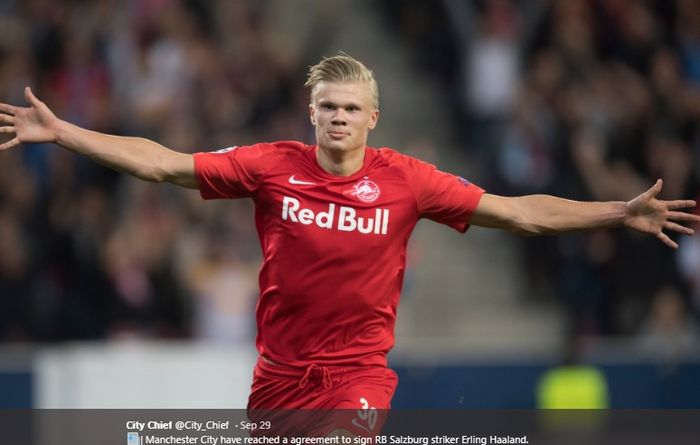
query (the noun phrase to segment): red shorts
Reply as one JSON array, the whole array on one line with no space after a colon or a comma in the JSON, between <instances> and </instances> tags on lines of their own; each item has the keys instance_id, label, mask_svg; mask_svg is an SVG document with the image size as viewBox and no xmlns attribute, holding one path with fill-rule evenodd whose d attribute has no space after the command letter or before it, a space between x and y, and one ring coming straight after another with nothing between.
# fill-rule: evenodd
<instances>
[{"instance_id":1,"label":"red shorts","mask_svg":"<svg viewBox=\"0 0 700 445\"><path fill-rule=\"evenodd\" d=\"M334 430L341 429L347 430L357 435L369 436L378 434L385 420L398 380L396 373L391 369L379 366L365 367L326 367L313 364L304 369L292 368L272 363L260 358L257 363L248 404L248 410L313 410L317 414L325 410L325 420L321 421L317 418L312 422L316 427L313 431L318 435L324 435ZM328 410L335 411L333 421L328 420Z\"/></svg>"}]
</instances>

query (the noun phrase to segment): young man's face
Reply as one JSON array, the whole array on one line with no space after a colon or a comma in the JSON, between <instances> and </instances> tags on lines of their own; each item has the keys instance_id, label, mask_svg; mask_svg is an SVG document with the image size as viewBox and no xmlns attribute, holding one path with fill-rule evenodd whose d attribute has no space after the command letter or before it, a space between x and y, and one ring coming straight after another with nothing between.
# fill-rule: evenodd
<instances>
[{"instance_id":1,"label":"young man's face","mask_svg":"<svg viewBox=\"0 0 700 445\"><path fill-rule=\"evenodd\" d=\"M320 82L312 93L312 102L309 107L311 121L315 128L317 144L324 149L348 151L359 150L364 150L366 145L369 131L376 126L379 112L373 105L369 83L348 83Z\"/></svg>"}]
</instances>

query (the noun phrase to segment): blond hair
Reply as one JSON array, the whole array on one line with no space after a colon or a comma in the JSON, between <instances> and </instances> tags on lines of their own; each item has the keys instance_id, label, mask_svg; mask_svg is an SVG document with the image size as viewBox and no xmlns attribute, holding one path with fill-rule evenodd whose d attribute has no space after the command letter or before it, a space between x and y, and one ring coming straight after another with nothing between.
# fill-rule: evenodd
<instances>
[{"instance_id":1,"label":"blond hair","mask_svg":"<svg viewBox=\"0 0 700 445\"><path fill-rule=\"evenodd\" d=\"M363 82L369 83L371 97L375 108L379 109L378 86L372 71L359 61L341 51L338 55L331 57L325 57L316 65L310 66L307 79L305 86L310 87L312 95L319 83L326 81L329 82L348 83Z\"/></svg>"}]
</instances>

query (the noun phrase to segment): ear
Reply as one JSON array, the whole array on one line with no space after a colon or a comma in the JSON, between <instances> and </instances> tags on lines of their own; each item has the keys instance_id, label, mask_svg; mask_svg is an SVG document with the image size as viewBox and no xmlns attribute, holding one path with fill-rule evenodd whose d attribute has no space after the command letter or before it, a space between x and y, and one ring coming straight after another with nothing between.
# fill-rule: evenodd
<instances>
[{"instance_id":1,"label":"ear","mask_svg":"<svg viewBox=\"0 0 700 445\"><path fill-rule=\"evenodd\" d=\"M376 109L371 113L370 118L370 120L368 128L372 131L376 126L378 121L379 115L379 111L380 110Z\"/></svg>"},{"instance_id":2,"label":"ear","mask_svg":"<svg viewBox=\"0 0 700 445\"><path fill-rule=\"evenodd\" d=\"M314 126L316 125L315 113L315 109L313 106L313 104L309 104L309 115L311 124Z\"/></svg>"}]
</instances>

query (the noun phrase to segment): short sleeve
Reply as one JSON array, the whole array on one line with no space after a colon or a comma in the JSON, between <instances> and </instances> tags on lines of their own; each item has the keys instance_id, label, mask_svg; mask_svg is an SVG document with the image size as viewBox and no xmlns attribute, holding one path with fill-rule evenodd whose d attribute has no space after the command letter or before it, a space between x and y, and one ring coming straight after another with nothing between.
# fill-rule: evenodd
<instances>
[{"instance_id":1,"label":"short sleeve","mask_svg":"<svg viewBox=\"0 0 700 445\"><path fill-rule=\"evenodd\" d=\"M466 232L469 227L468 222L478 205L484 190L464 178L438 170L434 165L415 160L412 168L414 175L411 181L416 196L418 212L421 218L427 218L449 226L462 233Z\"/></svg>"},{"instance_id":2,"label":"short sleeve","mask_svg":"<svg viewBox=\"0 0 700 445\"><path fill-rule=\"evenodd\" d=\"M265 161L265 159L273 147L269 144L257 144L250 146L232 147L214 152L198 153L194 154L195 168L195 173L201 196L205 199L240 198L252 196L258 190L265 166L270 163Z\"/></svg>"}]
</instances>

